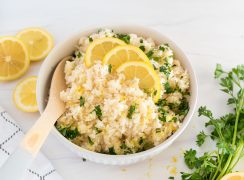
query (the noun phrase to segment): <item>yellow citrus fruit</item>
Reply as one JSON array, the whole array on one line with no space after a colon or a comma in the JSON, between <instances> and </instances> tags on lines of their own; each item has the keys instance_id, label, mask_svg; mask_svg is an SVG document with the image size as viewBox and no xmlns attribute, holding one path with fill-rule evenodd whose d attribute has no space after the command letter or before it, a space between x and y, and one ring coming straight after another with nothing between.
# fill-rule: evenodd
<instances>
[{"instance_id":1,"label":"yellow citrus fruit","mask_svg":"<svg viewBox=\"0 0 244 180\"><path fill-rule=\"evenodd\" d=\"M23 42L22 42L18 39L14 37L8 36L4 37L1 37L0 40L0 81L7 81L16 79L23 75L28 69L30 62L28 52Z\"/></svg>"},{"instance_id":2,"label":"yellow citrus fruit","mask_svg":"<svg viewBox=\"0 0 244 180\"><path fill-rule=\"evenodd\" d=\"M52 36L48 32L43 29L39 28L28 28L21 31L16 35L26 46L28 50L31 62L32 61L38 61L42 60L46 57L53 47L54 46L54 42Z\"/></svg>"},{"instance_id":3,"label":"yellow citrus fruit","mask_svg":"<svg viewBox=\"0 0 244 180\"><path fill-rule=\"evenodd\" d=\"M223 179L220 180L244 180L244 172L236 172L228 174L221 178Z\"/></svg>"},{"instance_id":4,"label":"yellow citrus fruit","mask_svg":"<svg viewBox=\"0 0 244 180\"><path fill-rule=\"evenodd\" d=\"M117 68L118 67L125 62L132 61L140 61L145 62L151 65L151 64L148 58L145 54L140 48L130 45L127 45L123 46L118 46L114 48L106 54L103 60L103 64L111 64L112 66L112 70L116 70Z\"/></svg>"},{"instance_id":5,"label":"yellow citrus fruit","mask_svg":"<svg viewBox=\"0 0 244 180\"><path fill-rule=\"evenodd\" d=\"M127 44L123 41L119 39L110 37L106 37L106 38L97 39L92 42L88 47L85 54L85 63L87 67L89 67L94 64L94 61L99 60L103 60L104 57L110 50L119 45L125 45Z\"/></svg>"},{"instance_id":6,"label":"yellow citrus fruit","mask_svg":"<svg viewBox=\"0 0 244 180\"><path fill-rule=\"evenodd\" d=\"M130 79L137 78L140 80L139 85L140 88L146 90L150 92L152 92L153 96L154 102L157 102L160 97L161 93L161 89L162 89L159 76L158 75L152 67L152 66L145 62L135 61L130 61L122 64L117 68L117 72L122 73L125 75L126 79Z\"/></svg>"},{"instance_id":7,"label":"yellow citrus fruit","mask_svg":"<svg viewBox=\"0 0 244 180\"><path fill-rule=\"evenodd\" d=\"M32 76L30 77L29 77L20 82L16 87L13 93L13 98L14 102L19 109L25 112L34 112L38 111L36 97L36 82L37 78L36 76Z\"/></svg>"}]
</instances>

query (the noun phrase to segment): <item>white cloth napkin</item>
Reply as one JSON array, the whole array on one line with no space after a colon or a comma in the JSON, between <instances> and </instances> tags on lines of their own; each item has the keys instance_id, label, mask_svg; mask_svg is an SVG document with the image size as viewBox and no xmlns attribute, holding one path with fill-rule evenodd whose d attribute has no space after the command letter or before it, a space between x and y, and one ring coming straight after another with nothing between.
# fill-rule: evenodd
<instances>
[{"instance_id":1,"label":"white cloth napkin","mask_svg":"<svg viewBox=\"0 0 244 180\"><path fill-rule=\"evenodd\" d=\"M0 107L0 168L2 165L7 159L17 146L23 136L23 132L16 122L9 115L4 109ZM26 172L25 179L28 180L62 180L61 176L57 173L51 164L45 156L40 152L37 156L32 165ZM14 174L14 170L13 168L13 172Z\"/></svg>"}]
</instances>

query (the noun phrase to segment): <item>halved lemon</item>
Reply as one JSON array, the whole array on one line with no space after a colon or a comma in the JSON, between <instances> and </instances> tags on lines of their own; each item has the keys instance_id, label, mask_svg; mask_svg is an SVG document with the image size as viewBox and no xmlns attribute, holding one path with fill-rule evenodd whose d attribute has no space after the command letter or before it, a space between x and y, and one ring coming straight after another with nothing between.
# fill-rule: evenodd
<instances>
[{"instance_id":1,"label":"halved lemon","mask_svg":"<svg viewBox=\"0 0 244 180\"><path fill-rule=\"evenodd\" d=\"M29 77L20 82L16 87L13 93L13 98L15 105L16 103L17 108L25 112L34 112L38 111L36 97L36 82L37 78L36 76L33 76Z\"/></svg>"},{"instance_id":2,"label":"halved lemon","mask_svg":"<svg viewBox=\"0 0 244 180\"><path fill-rule=\"evenodd\" d=\"M228 174L221 178L221 180L244 180L244 172L236 172Z\"/></svg>"},{"instance_id":3,"label":"halved lemon","mask_svg":"<svg viewBox=\"0 0 244 180\"><path fill-rule=\"evenodd\" d=\"M0 40L0 81L4 81L13 80L18 78L26 72L29 66L30 61L27 49L24 44L23 42L22 42L18 39L14 37L8 36L4 37L1 37Z\"/></svg>"},{"instance_id":4,"label":"halved lemon","mask_svg":"<svg viewBox=\"0 0 244 180\"><path fill-rule=\"evenodd\" d=\"M46 57L53 47L54 45L54 41L51 35L46 30L39 28L28 28L19 32L16 36L22 41L23 41L27 48L29 53L30 59L32 61L38 61L42 60Z\"/></svg>"},{"instance_id":5,"label":"halved lemon","mask_svg":"<svg viewBox=\"0 0 244 180\"><path fill-rule=\"evenodd\" d=\"M151 65L151 64L148 58L145 54L140 48L130 45L127 45L123 46L118 46L109 51L105 56L103 60L103 64L111 64L112 66L112 70L116 70L117 68L118 67L125 62L132 61L140 61L145 62Z\"/></svg>"},{"instance_id":6,"label":"halved lemon","mask_svg":"<svg viewBox=\"0 0 244 180\"><path fill-rule=\"evenodd\" d=\"M88 47L85 54L85 63L87 67L90 67L96 60L100 60L102 61L104 57L110 50L119 45L125 45L127 44L123 41L119 39L110 37L106 37L106 38L97 39L92 42Z\"/></svg>"},{"instance_id":7,"label":"halved lemon","mask_svg":"<svg viewBox=\"0 0 244 180\"><path fill-rule=\"evenodd\" d=\"M122 64L117 68L117 72L122 73L125 75L126 79L130 79L137 78L140 80L139 85L140 88L145 90L148 92L152 92L154 102L157 102L160 97L161 93L161 86L160 79L158 75L153 68L149 64L145 62L134 61L130 61Z\"/></svg>"}]
</instances>

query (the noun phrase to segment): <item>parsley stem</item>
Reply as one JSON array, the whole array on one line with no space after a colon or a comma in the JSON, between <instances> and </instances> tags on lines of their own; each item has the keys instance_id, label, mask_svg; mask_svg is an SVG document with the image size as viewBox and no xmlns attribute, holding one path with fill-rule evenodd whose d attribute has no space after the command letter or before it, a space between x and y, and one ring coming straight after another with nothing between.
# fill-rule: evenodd
<instances>
[{"instance_id":1,"label":"parsley stem","mask_svg":"<svg viewBox=\"0 0 244 180\"><path fill-rule=\"evenodd\" d=\"M240 102L236 109L236 117L234 131L233 139L232 143L232 147L234 147L236 141L236 137L238 124L240 113L241 110L243 105L244 95L244 89L242 89L241 92Z\"/></svg>"}]
</instances>

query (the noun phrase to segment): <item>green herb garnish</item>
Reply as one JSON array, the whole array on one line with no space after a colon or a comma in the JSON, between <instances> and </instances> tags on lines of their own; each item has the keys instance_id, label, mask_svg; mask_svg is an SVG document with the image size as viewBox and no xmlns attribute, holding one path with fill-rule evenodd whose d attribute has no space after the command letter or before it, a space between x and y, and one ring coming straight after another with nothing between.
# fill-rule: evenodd
<instances>
[{"instance_id":1,"label":"green herb garnish","mask_svg":"<svg viewBox=\"0 0 244 180\"><path fill-rule=\"evenodd\" d=\"M146 53L146 54L149 59L151 59L154 53L153 54L153 50L151 50Z\"/></svg>"},{"instance_id":2,"label":"green herb garnish","mask_svg":"<svg viewBox=\"0 0 244 180\"><path fill-rule=\"evenodd\" d=\"M89 42L93 42L93 38L89 37Z\"/></svg>"},{"instance_id":3,"label":"green herb garnish","mask_svg":"<svg viewBox=\"0 0 244 180\"><path fill-rule=\"evenodd\" d=\"M109 150L109 154L112 155L116 155L116 153L114 149L114 147L110 147Z\"/></svg>"},{"instance_id":4,"label":"green herb garnish","mask_svg":"<svg viewBox=\"0 0 244 180\"><path fill-rule=\"evenodd\" d=\"M102 116L102 112L100 106L101 105L97 105L97 107L96 105L93 111L95 111L96 115L100 121Z\"/></svg>"},{"instance_id":5,"label":"green herb garnish","mask_svg":"<svg viewBox=\"0 0 244 180\"><path fill-rule=\"evenodd\" d=\"M145 51L145 46L140 46L139 48L143 51Z\"/></svg>"},{"instance_id":6,"label":"green herb garnish","mask_svg":"<svg viewBox=\"0 0 244 180\"><path fill-rule=\"evenodd\" d=\"M130 36L126 34L117 34L117 37L122 40L126 43L129 44L130 42Z\"/></svg>"},{"instance_id":7,"label":"green herb garnish","mask_svg":"<svg viewBox=\"0 0 244 180\"><path fill-rule=\"evenodd\" d=\"M169 83L170 82L166 82L164 85L165 90L166 94L168 94L172 92L173 92L173 91Z\"/></svg>"},{"instance_id":8,"label":"green herb garnish","mask_svg":"<svg viewBox=\"0 0 244 180\"><path fill-rule=\"evenodd\" d=\"M88 136L87 136L89 144L91 145L95 144L94 143L90 137Z\"/></svg>"},{"instance_id":9,"label":"green herb garnish","mask_svg":"<svg viewBox=\"0 0 244 180\"><path fill-rule=\"evenodd\" d=\"M222 91L229 95L229 99L227 100L227 104L233 108L233 112L227 114L219 118L215 118L210 110L205 106L200 107L198 111L199 116L206 116L209 120L205 125L211 127L211 134L206 134L202 131L198 134L196 142L199 147L204 143L206 138L210 136L212 140L216 142L216 146L215 150L209 152L205 152L202 156L198 157L196 150L191 149L185 152L184 156L185 162L190 169L193 169L193 172L189 173L185 172L181 172L182 176L181 175L182 179L189 180L199 179L200 180L219 180L225 175L233 171L234 168L238 162L244 155L244 65L239 65L235 68L228 72L223 70L220 64L217 64L216 69L214 74L216 78L220 80L221 91Z\"/></svg>"},{"instance_id":10,"label":"green herb garnish","mask_svg":"<svg viewBox=\"0 0 244 180\"><path fill-rule=\"evenodd\" d=\"M141 136L139 140L139 145L140 145L144 143L144 140Z\"/></svg>"},{"instance_id":11,"label":"green herb garnish","mask_svg":"<svg viewBox=\"0 0 244 180\"><path fill-rule=\"evenodd\" d=\"M57 127L57 129L62 135L68 139L72 140L73 139L79 135L79 132L77 128L67 127Z\"/></svg>"},{"instance_id":12,"label":"green herb garnish","mask_svg":"<svg viewBox=\"0 0 244 180\"><path fill-rule=\"evenodd\" d=\"M111 73L112 69L112 65L110 63L108 66L108 72Z\"/></svg>"},{"instance_id":13,"label":"green herb garnish","mask_svg":"<svg viewBox=\"0 0 244 180\"><path fill-rule=\"evenodd\" d=\"M204 132L205 131L201 131L197 136L197 138L196 142L198 146L201 146L204 142L207 136Z\"/></svg>"},{"instance_id":14,"label":"green herb garnish","mask_svg":"<svg viewBox=\"0 0 244 180\"><path fill-rule=\"evenodd\" d=\"M127 116L127 118L132 119L132 115L133 115L136 109L136 105L131 105L129 108Z\"/></svg>"},{"instance_id":15,"label":"green herb garnish","mask_svg":"<svg viewBox=\"0 0 244 180\"><path fill-rule=\"evenodd\" d=\"M102 132L102 130L101 130L96 127L95 128L96 134L98 134Z\"/></svg>"},{"instance_id":16,"label":"green herb garnish","mask_svg":"<svg viewBox=\"0 0 244 180\"><path fill-rule=\"evenodd\" d=\"M79 100L80 102L80 107L83 106L84 106L85 102L85 100L81 95Z\"/></svg>"}]
</instances>

